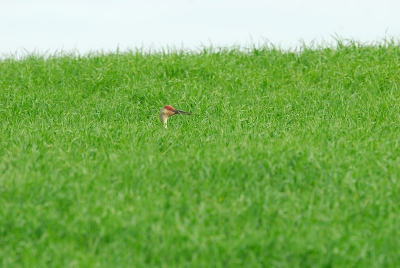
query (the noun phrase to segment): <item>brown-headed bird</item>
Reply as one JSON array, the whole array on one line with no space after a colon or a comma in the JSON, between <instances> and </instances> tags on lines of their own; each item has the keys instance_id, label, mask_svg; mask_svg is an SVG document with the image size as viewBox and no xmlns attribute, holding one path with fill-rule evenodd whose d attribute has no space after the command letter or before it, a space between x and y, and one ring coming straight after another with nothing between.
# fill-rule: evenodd
<instances>
[{"instance_id":1,"label":"brown-headed bird","mask_svg":"<svg viewBox=\"0 0 400 268\"><path fill-rule=\"evenodd\" d=\"M169 105L165 105L161 110L159 114L159 118L161 122L162 124L163 122L164 127L167 128L167 121L169 118L170 117L176 114L180 114L191 115L191 113L178 110Z\"/></svg>"}]
</instances>

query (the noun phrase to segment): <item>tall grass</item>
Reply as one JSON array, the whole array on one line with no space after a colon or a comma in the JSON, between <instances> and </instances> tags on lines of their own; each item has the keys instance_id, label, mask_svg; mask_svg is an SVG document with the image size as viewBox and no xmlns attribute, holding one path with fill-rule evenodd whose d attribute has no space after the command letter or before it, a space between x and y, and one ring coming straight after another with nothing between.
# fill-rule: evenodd
<instances>
[{"instance_id":1,"label":"tall grass","mask_svg":"<svg viewBox=\"0 0 400 268\"><path fill-rule=\"evenodd\" d=\"M240 49L206 49L196 52L180 50L150 53L139 51L91 54L28 55L21 59L6 57L0 63L0 267L397 267L400 257L398 248L400 212L400 153L399 148L400 126L400 46L394 42L371 45L338 42L334 47L302 48L296 51L284 51L271 47L257 47L244 51ZM159 109L166 104L192 112L192 117L176 115L169 120L169 129L163 129L157 118Z\"/></svg>"}]
</instances>

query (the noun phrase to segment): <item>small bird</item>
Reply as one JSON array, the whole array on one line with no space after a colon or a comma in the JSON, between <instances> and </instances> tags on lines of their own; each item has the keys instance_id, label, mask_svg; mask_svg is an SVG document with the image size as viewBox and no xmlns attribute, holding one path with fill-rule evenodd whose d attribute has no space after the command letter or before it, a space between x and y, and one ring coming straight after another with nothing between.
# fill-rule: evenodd
<instances>
[{"instance_id":1,"label":"small bird","mask_svg":"<svg viewBox=\"0 0 400 268\"><path fill-rule=\"evenodd\" d=\"M176 114L180 114L191 115L191 113L178 110L169 105L165 105L161 110L159 114L159 118L161 122L164 126L164 128L167 128L167 121L169 118L170 117Z\"/></svg>"}]
</instances>

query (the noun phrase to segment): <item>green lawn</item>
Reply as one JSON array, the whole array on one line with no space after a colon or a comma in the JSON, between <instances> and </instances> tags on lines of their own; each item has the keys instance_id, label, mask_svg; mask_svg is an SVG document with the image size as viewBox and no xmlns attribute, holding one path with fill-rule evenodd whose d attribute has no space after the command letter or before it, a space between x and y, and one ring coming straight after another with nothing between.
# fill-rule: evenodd
<instances>
[{"instance_id":1,"label":"green lawn","mask_svg":"<svg viewBox=\"0 0 400 268\"><path fill-rule=\"evenodd\" d=\"M371 45L339 41L335 46L305 47L287 52L270 46L247 49L209 48L197 51L169 50L150 53L139 51L91 54L28 55L21 59L9 56L0 61L0 267L337 267L398 267L400 260L399 242L400 236L400 46L393 40ZM166 104L194 113L191 117L176 115L170 119L168 129L164 129L158 119L158 111Z\"/></svg>"}]
</instances>

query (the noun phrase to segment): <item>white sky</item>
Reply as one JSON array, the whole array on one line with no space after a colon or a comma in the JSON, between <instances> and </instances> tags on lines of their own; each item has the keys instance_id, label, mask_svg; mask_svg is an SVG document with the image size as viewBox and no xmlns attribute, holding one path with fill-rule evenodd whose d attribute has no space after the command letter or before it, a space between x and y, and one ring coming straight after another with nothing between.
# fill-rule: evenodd
<instances>
[{"instance_id":1,"label":"white sky","mask_svg":"<svg viewBox=\"0 0 400 268\"><path fill-rule=\"evenodd\" d=\"M185 48L195 50L204 46L225 46L259 44L268 39L272 44L286 48L292 48L300 45L300 39L309 44L313 41L319 43L323 40L331 44L335 35L344 39L348 38L363 42L375 42L387 37L394 37L398 40L400 36L400 0L307 0L300 1L292 0L174 0L71 0L0 0L0 54L4 54L20 52L71 51L75 49L82 53L101 50L114 52L119 45L120 51L129 48L159 49L168 47Z\"/></svg>"}]
</instances>

